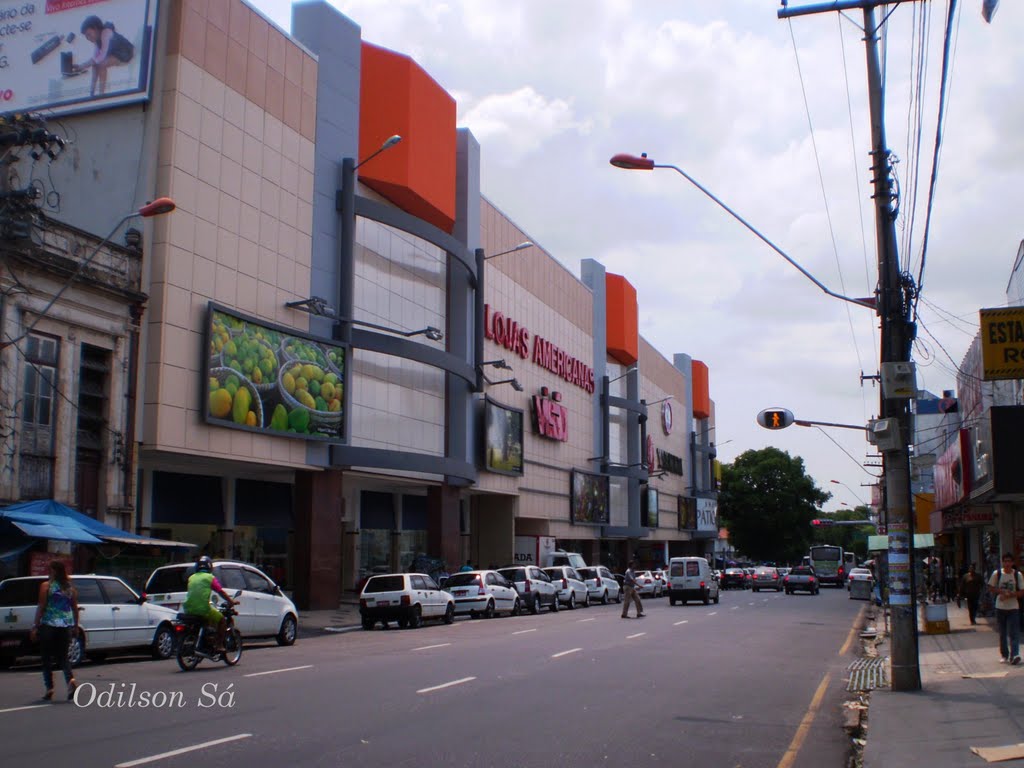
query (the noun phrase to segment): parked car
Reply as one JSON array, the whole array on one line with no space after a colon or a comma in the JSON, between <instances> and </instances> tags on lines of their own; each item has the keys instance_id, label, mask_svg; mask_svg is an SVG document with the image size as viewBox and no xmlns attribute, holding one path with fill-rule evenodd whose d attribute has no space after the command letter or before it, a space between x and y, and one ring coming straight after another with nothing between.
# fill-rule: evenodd
<instances>
[{"instance_id":1,"label":"parked car","mask_svg":"<svg viewBox=\"0 0 1024 768\"><path fill-rule=\"evenodd\" d=\"M643 571L636 574L637 590L637 594L643 597L650 597L657 598L662 596L663 588L661 581L655 578L651 571Z\"/></svg>"},{"instance_id":2,"label":"parked car","mask_svg":"<svg viewBox=\"0 0 1024 768\"><path fill-rule=\"evenodd\" d=\"M451 575L445 589L454 597L456 614L468 614L473 617L482 616L489 619L501 613L518 616L522 604L519 596L512 583L496 570L475 570L456 573Z\"/></svg>"},{"instance_id":3,"label":"parked car","mask_svg":"<svg viewBox=\"0 0 1024 768\"><path fill-rule=\"evenodd\" d=\"M861 567L855 567L849 573L847 581L847 588L849 592L851 589L851 583L855 581L864 581L869 583L873 582L873 577L870 569Z\"/></svg>"},{"instance_id":4,"label":"parked car","mask_svg":"<svg viewBox=\"0 0 1024 768\"><path fill-rule=\"evenodd\" d=\"M777 568L771 567L762 567L755 570L752 586L753 591L757 592L763 589L770 589L774 591L781 591L783 587L782 579Z\"/></svg>"},{"instance_id":5,"label":"parked car","mask_svg":"<svg viewBox=\"0 0 1024 768\"><path fill-rule=\"evenodd\" d=\"M535 566L527 566L515 567L500 568L498 572L511 582L519 595L521 602L535 615L545 608L554 612L558 611L558 602L557 590L550 578L543 570Z\"/></svg>"},{"instance_id":6,"label":"parked car","mask_svg":"<svg viewBox=\"0 0 1024 768\"><path fill-rule=\"evenodd\" d=\"M298 611L294 604L273 581L255 566L232 560L213 560L213 575L229 595L241 590L235 624L246 640L259 637L274 637L279 645L288 646L294 644L297 635ZM177 611L187 596L187 581L196 570L192 562L159 567L150 575L145 588L151 602Z\"/></svg>"},{"instance_id":7,"label":"parked car","mask_svg":"<svg viewBox=\"0 0 1024 768\"><path fill-rule=\"evenodd\" d=\"M662 595L667 594L669 590L669 576L667 570L659 568L651 571L652 575L660 582Z\"/></svg>"},{"instance_id":8,"label":"parked car","mask_svg":"<svg viewBox=\"0 0 1024 768\"><path fill-rule=\"evenodd\" d=\"M727 568L720 582L721 589L745 589L747 585L745 570L738 568Z\"/></svg>"},{"instance_id":9,"label":"parked car","mask_svg":"<svg viewBox=\"0 0 1024 768\"><path fill-rule=\"evenodd\" d=\"M170 658L175 646L174 625L176 611L149 603L118 577L97 575L74 575L69 578L78 594L79 622L83 632L72 638L68 653L72 664L77 666L86 656L97 661L112 653L130 650L146 651L158 659ZM39 587L46 577L22 577L3 580L0 586L0 668L10 667L18 657L39 654L38 645L29 638L37 609Z\"/></svg>"},{"instance_id":10,"label":"parked car","mask_svg":"<svg viewBox=\"0 0 1024 768\"><path fill-rule=\"evenodd\" d=\"M442 590L429 575L416 573L371 576L360 594L360 613L363 630L372 630L377 621L381 621L386 629L390 621L395 621L400 628L417 628L426 620L440 620L449 625L454 619L456 608L454 599L451 594Z\"/></svg>"},{"instance_id":11,"label":"parked car","mask_svg":"<svg viewBox=\"0 0 1024 768\"><path fill-rule=\"evenodd\" d=\"M558 592L559 603L573 610L577 605L590 606L590 597L588 588L575 569L569 566L555 566L542 569L549 575Z\"/></svg>"},{"instance_id":12,"label":"parked car","mask_svg":"<svg viewBox=\"0 0 1024 768\"><path fill-rule=\"evenodd\" d=\"M706 605L712 600L717 604L720 599L720 586L706 559L702 557L678 557L670 559L669 568L669 602L674 606L679 599L685 604L690 600L700 600Z\"/></svg>"},{"instance_id":13,"label":"parked car","mask_svg":"<svg viewBox=\"0 0 1024 768\"><path fill-rule=\"evenodd\" d=\"M790 573L791 569L790 567L780 567L776 570L778 570L781 577L783 578Z\"/></svg>"},{"instance_id":14,"label":"parked car","mask_svg":"<svg viewBox=\"0 0 1024 768\"><path fill-rule=\"evenodd\" d=\"M621 587L609 569L603 566L581 568L577 572L587 585L590 599L606 604L610 601L621 602Z\"/></svg>"},{"instance_id":15,"label":"parked car","mask_svg":"<svg viewBox=\"0 0 1024 768\"><path fill-rule=\"evenodd\" d=\"M793 569L784 579L783 583L786 594L793 594L797 591L806 591L813 595L819 594L820 584L812 568L804 566L801 566Z\"/></svg>"}]
</instances>

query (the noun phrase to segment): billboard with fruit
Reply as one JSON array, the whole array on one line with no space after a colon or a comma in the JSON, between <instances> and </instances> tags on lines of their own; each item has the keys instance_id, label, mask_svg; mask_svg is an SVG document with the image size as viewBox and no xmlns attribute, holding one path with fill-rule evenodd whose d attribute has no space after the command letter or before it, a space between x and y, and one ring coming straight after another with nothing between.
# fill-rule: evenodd
<instances>
[{"instance_id":1,"label":"billboard with fruit","mask_svg":"<svg viewBox=\"0 0 1024 768\"><path fill-rule=\"evenodd\" d=\"M344 378L347 348L281 326L265 323L211 303L208 313L206 336L204 380L204 412L207 423L289 437L341 441L344 437Z\"/></svg>"}]
</instances>

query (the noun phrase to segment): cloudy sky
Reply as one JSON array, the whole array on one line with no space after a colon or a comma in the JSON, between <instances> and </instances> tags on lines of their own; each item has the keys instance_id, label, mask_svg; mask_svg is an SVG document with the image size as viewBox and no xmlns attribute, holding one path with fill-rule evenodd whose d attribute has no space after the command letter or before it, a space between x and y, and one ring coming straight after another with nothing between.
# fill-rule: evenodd
<instances>
[{"instance_id":1,"label":"cloudy sky","mask_svg":"<svg viewBox=\"0 0 1024 768\"><path fill-rule=\"evenodd\" d=\"M457 99L459 125L470 128L482 145L483 193L546 249L579 275L579 260L593 257L635 284L641 305L640 332L665 355L683 351L708 363L717 410L719 457L728 462L744 450L773 445L801 457L818 484L835 495L826 510L870 499L865 441L856 431L794 427L771 433L756 426L755 416L763 407L784 406L803 419L862 425L878 411L878 388L859 376L878 372L878 324L873 312L827 296L674 171L627 172L608 165L611 154L640 152L685 169L835 292L855 297L871 295L877 282L873 209L868 196L869 136L865 58L858 12L778 20L774 0L331 0L361 27L364 39L411 56ZM924 273L917 359L920 386L937 394L954 386L956 369L977 329L977 309L1006 304L1005 287L1022 237L1024 173L1024 62L1024 1L1003 0L990 26L981 17L982 0L959 1L947 111ZM901 260L917 275L921 262L947 2L904 2L890 17L885 41L886 129L903 197L898 227ZM290 0L249 0L280 26L290 29Z\"/></svg>"}]
</instances>

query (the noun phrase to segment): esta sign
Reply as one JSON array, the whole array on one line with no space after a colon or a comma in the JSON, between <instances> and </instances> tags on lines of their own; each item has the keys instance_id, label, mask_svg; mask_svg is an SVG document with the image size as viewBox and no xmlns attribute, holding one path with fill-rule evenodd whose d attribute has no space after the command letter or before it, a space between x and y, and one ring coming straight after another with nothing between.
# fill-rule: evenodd
<instances>
[{"instance_id":1,"label":"esta sign","mask_svg":"<svg viewBox=\"0 0 1024 768\"><path fill-rule=\"evenodd\" d=\"M504 347L524 360L532 356L533 362L541 366L564 380L585 390L589 394L593 394L595 387L595 379L593 369L552 343L539 336L533 336L531 345L531 334L525 326L499 312L493 312L488 304L484 306L484 330L485 338Z\"/></svg>"}]
</instances>

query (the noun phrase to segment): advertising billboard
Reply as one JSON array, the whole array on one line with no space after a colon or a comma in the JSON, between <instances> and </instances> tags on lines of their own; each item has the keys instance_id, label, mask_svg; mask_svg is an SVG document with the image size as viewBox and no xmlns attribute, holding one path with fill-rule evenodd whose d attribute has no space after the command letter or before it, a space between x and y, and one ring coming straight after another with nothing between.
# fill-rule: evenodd
<instances>
[{"instance_id":1,"label":"advertising billboard","mask_svg":"<svg viewBox=\"0 0 1024 768\"><path fill-rule=\"evenodd\" d=\"M301 439L317 439L341 442L345 436L344 400L346 348L288 328L264 322L211 303L208 309L203 375L203 413L208 424Z\"/></svg>"},{"instance_id":2,"label":"advertising billboard","mask_svg":"<svg viewBox=\"0 0 1024 768\"><path fill-rule=\"evenodd\" d=\"M642 502L642 512L643 526L657 529L659 522L659 501L657 489L648 487L645 493L641 496Z\"/></svg>"},{"instance_id":3,"label":"advertising billboard","mask_svg":"<svg viewBox=\"0 0 1024 768\"><path fill-rule=\"evenodd\" d=\"M610 483L608 476L593 474L574 469L571 474L571 523L576 524L598 524L605 525L609 523L610 515L609 505Z\"/></svg>"},{"instance_id":4,"label":"advertising billboard","mask_svg":"<svg viewBox=\"0 0 1024 768\"><path fill-rule=\"evenodd\" d=\"M508 407L487 398L484 402L484 468L491 472L517 476L522 475L524 470L523 457L523 424L524 414L522 410Z\"/></svg>"},{"instance_id":5,"label":"advertising billboard","mask_svg":"<svg viewBox=\"0 0 1024 768\"><path fill-rule=\"evenodd\" d=\"M0 14L0 112L40 112L63 113L123 104L147 99L152 66L153 35L157 8L157 0L21 0L2 4Z\"/></svg>"},{"instance_id":6,"label":"advertising billboard","mask_svg":"<svg viewBox=\"0 0 1024 768\"><path fill-rule=\"evenodd\" d=\"M697 530L697 499L693 497L677 496L677 522L679 530Z\"/></svg>"}]
</instances>

